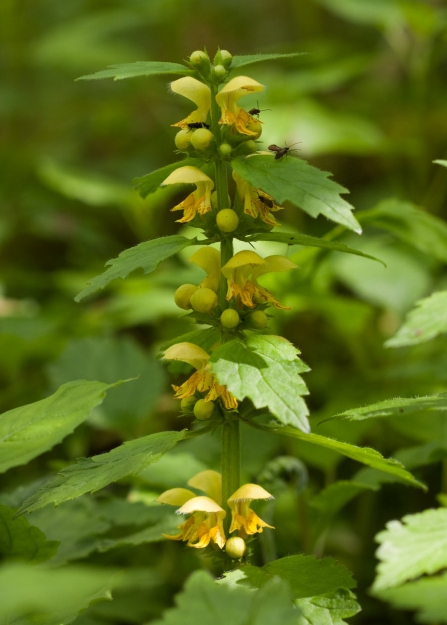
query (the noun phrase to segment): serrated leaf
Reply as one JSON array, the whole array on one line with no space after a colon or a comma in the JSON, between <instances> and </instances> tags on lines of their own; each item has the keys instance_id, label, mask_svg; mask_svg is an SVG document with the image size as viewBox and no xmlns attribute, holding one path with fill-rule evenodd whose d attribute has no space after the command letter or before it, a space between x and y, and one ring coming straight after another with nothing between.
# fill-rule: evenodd
<instances>
[{"instance_id":1,"label":"serrated leaf","mask_svg":"<svg viewBox=\"0 0 447 625\"><path fill-rule=\"evenodd\" d=\"M51 559L57 552L59 543L55 541L49 541L41 530L30 524L26 518L22 517L14 520L14 511L10 508L6 506L0 505L0 559L7 559L24 560L30 563L39 563Z\"/></svg>"},{"instance_id":2,"label":"serrated leaf","mask_svg":"<svg viewBox=\"0 0 447 625\"><path fill-rule=\"evenodd\" d=\"M245 343L239 340L234 340L224 344L214 351L210 360L212 369L220 384L227 386L229 391L241 402L247 396L257 408L267 407L278 420L285 425L291 425L308 433L310 428L307 417L309 413L302 396L308 393L306 385L299 374L309 369L297 356L298 350L290 343L281 337L262 335L256 335L247 338Z\"/></svg>"},{"instance_id":3,"label":"serrated leaf","mask_svg":"<svg viewBox=\"0 0 447 625\"><path fill-rule=\"evenodd\" d=\"M133 183L135 184L138 191L143 198L159 189L161 184L172 172L181 167L188 166L198 167L204 163L204 159L196 158L186 158L186 159L167 165L141 177L133 179Z\"/></svg>"},{"instance_id":4,"label":"serrated leaf","mask_svg":"<svg viewBox=\"0 0 447 625\"><path fill-rule=\"evenodd\" d=\"M176 596L176 607L167 611L160 621L156 621L155 625L268 625L276 623L283 625L296 625L299 612L292 604L286 584L280 580L271 580L262 589L257 591L239 586L230 586L222 584L217 584L205 571L197 571L188 579L182 592Z\"/></svg>"},{"instance_id":5,"label":"serrated leaf","mask_svg":"<svg viewBox=\"0 0 447 625\"><path fill-rule=\"evenodd\" d=\"M106 486L127 476L136 474L148 466L158 461L162 455L171 449L181 440L185 437L186 430L178 432L163 432L142 437L125 443L109 452L89 458L79 458L76 463L62 470L36 493L23 503L18 512L20 514L41 508L51 503L57 505L80 496L88 492L95 492Z\"/></svg>"},{"instance_id":6,"label":"serrated leaf","mask_svg":"<svg viewBox=\"0 0 447 625\"><path fill-rule=\"evenodd\" d=\"M406 581L411 580L424 574L432 574L447 567L447 508L429 509L421 513L406 516L400 521L395 520L388 523L385 530L376 535L376 539L380 544L376 554L381 561L377 568L377 576L372 587L374 591L378 591L397 586Z\"/></svg>"},{"instance_id":7,"label":"serrated leaf","mask_svg":"<svg viewBox=\"0 0 447 625\"><path fill-rule=\"evenodd\" d=\"M414 582L405 584L397 588L389 589L375 593L375 596L385 601L389 602L396 608L407 610L417 610L416 621L424 623L447 623L447 572L443 575L432 578L424 578Z\"/></svg>"},{"instance_id":8,"label":"serrated leaf","mask_svg":"<svg viewBox=\"0 0 447 625\"><path fill-rule=\"evenodd\" d=\"M310 215L315 218L320 214L337 223L341 224L357 233L361 233L361 227L352 214L353 207L339 195L349 191L329 178L330 174L311 166L304 160L289 156L276 160L272 157L265 155L257 155L241 159L236 159L231 162L233 169L253 186L261 189L272 196L279 203L290 201Z\"/></svg>"},{"instance_id":9,"label":"serrated leaf","mask_svg":"<svg viewBox=\"0 0 447 625\"><path fill-rule=\"evenodd\" d=\"M101 403L105 396L107 390L116 386L121 383L107 384L92 381L78 380L63 385L50 397L9 411L0 416L0 473L12 467L24 464L41 454L49 450L55 445L60 442L80 424L88 418L92 410Z\"/></svg>"},{"instance_id":10,"label":"serrated leaf","mask_svg":"<svg viewBox=\"0 0 447 625\"><path fill-rule=\"evenodd\" d=\"M183 236L178 235L174 235L143 242L134 247L124 250L117 258L109 260L106 264L108 268L105 272L91 280L86 287L74 298L77 302L100 289L102 289L112 281L118 278L125 279L129 274L137 269L142 269L145 274L154 271L160 262L179 252L186 247L195 243L195 239L189 239Z\"/></svg>"},{"instance_id":11,"label":"serrated leaf","mask_svg":"<svg viewBox=\"0 0 447 625\"><path fill-rule=\"evenodd\" d=\"M433 163L435 163L441 165L445 167L447 167L447 160L443 160L439 159L438 160L434 160Z\"/></svg>"},{"instance_id":12,"label":"serrated leaf","mask_svg":"<svg viewBox=\"0 0 447 625\"><path fill-rule=\"evenodd\" d=\"M400 347L419 344L430 340L439 335L447 332L447 291L441 291L432 294L430 297L418 301L415 308L408 314L405 321L396 334L384 344L387 347Z\"/></svg>"},{"instance_id":13,"label":"serrated leaf","mask_svg":"<svg viewBox=\"0 0 447 625\"><path fill-rule=\"evenodd\" d=\"M260 589L274 577L278 577L289 584L291 591L294 600L312 597L323 594L334 592L341 588L351 589L356 586L351 573L342 565L332 558L317 559L314 555L293 555L270 562L261 568L254 566L244 566L228 573L224 577L219 583L231 586L244 586Z\"/></svg>"},{"instance_id":14,"label":"serrated leaf","mask_svg":"<svg viewBox=\"0 0 447 625\"><path fill-rule=\"evenodd\" d=\"M310 598L296 600L295 605L302 611L296 625L344 625L346 622L342 619L351 617L358 613L361 609L354 594L348 590L342 589L335 592Z\"/></svg>"},{"instance_id":15,"label":"serrated leaf","mask_svg":"<svg viewBox=\"0 0 447 625\"><path fill-rule=\"evenodd\" d=\"M182 342L189 342L202 347L205 351L209 352L216 342L220 341L220 332L219 328L211 327L211 328L195 330L174 338L162 344L159 350L164 351L173 345Z\"/></svg>"},{"instance_id":16,"label":"serrated leaf","mask_svg":"<svg viewBox=\"0 0 447 625\"><path fill-rule=\"evenodd\" d=\"M377 451L371 448L358 447L354 445L313 433L304 433L296 429L288 427L280 428L269 428L274 432L301 440L310 444L321 446L327 449L330 449L352 459L382 471L399 477L406 483L419 488L426 489L425 485L418 481L412 474L405 470L404 466L399 462L392 458L386 459Z\"/></svg>"},{"instance_id":17,"label":"serrated leaf","mask_svg":"<svg viewBox=\"0 0 447 625\"><path fill-rule=\"evenodd\" d=\"M0 569L0 618L2 623L13 623L19 625L28 625L33 622L42 625L63 625L72 621L80 611L86 608L93 601L100 599L110 599L110 590L114 584L113 576L114 570L102 570L83 567L67 567L55 570L46 570L38 567L17 563L5 564Z\"/></svg>"},{"instance_id":18,"label":"serrated leaf","mask_svg":"<svg viewBox=\"0 0 447 625\"><path fill-rule=\"evenodd\" d=\"M390 232L399 239L440 261L447 262L447 226L446 222L430 214L413 204L395 198L382 201L375 207L363 212L358 216L362 224L382 229Z\"/></svg>"},{"instance_id":19,"label":"serrated leaf","mask_svg":"<svg viewBox=\"0 0 447 625\"><path fill-rule=\"evenodd\" d=\"M241 67L251 64L260 62L269 61L280 60L290 58L294 58L308 54L305 52L297 52L295 53L287 53L283 54L279 53L277 54L273 53L267 54L263 53L251 55L237 55L232 58L231 69L235 69Z\"/></svg>"},{"instance_id":20,"label":"serrated leaf","mask_svg":"<svg viewBox=\"0 0 447 625\"><path fill-rule=\"evenodd\" d=\"M360 421L372 418L380 418L401 416L423 411L432 410L442 411L447 410L447 392L435 395L412 398L394 398L363 407L347 410L324 421L329 421L337 419L343 419L351 421Z\"/></svg>"},{"instance_id":21,"label":"serrated leaf","mask_svg":"<svg viewBox=\"0 0 447 625\"><path fill-rule=\"evenodd\" d=\"M381 263L386 266L381 260L373 256L371 256L353 248L351 248L344 244L302 234L293 234L273 231L271 232L259 233L246 238L245 241L272 241L284 243L291 245L299 245L319 248L361 256Z\"/></svg>"},{"instance_id":22,"label":"serrated leaf","mask_svg":"<svg viewBox=\"0 0 447 625\"><path fill-rule=\"evenodd\" d=\"M195 72L182 64L167 62L160 62L142 61L138 62L112 65L105 70L99 71L95 73L79 77L75 80L96 80L110 78L117 80L141 76L168 75L191 75Z\"/></svg>"},{"instance_id":23,"label":"serrated leaf","mask_svg":"<svg viewBox=\"0 0 447 625\"><path fill-rule=\"evenodd\" d=\"M163 534L168 534L177 529L181 522L175 514L167 515L156 523L139 531L117 538L103 538L98 542L97 549L100 552L105 552L115 548L137 546L141 544L165 541Z\"/></svg>"}]
</instances>

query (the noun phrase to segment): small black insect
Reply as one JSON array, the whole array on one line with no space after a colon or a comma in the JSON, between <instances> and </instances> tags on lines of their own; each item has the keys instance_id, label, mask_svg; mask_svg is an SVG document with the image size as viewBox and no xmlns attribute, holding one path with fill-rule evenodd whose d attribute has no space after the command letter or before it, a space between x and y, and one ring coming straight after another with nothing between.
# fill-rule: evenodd
<instances>
[{"instance_id":1,"label":"small black insect","mask_svg":"<svg viewBox=\"0 0 447 625\"><path fill-rule=\"evenodd\" d=\"M272 199L267 198L263 196L258 193L258 199L270 209L271 209L274 207L274 203Z\"/></svg>"},{"instance_id":2,"label":"small black insect","mask_svg":"<svg viewBox=\"0 0 447 625\"><path fill-rule=\"evenodd\" d=\"M275 153L275 160L279 160L290 152L296 151L299 149L290 149L295 145L300 142L297 142L291 146L280 147L274 144L270 145L267 149Z\"/></svg>"},{"instance_id":3,"label":"small black insect","mask_svg":"<svg viewBox=\"0 0 447 625\"><path fill-rule=\"evenodd\" d=\"M204 128L209 129L210 127L210 125L209 125L204 122L194 122L186 124L188 125L189 130L199 129L200 128Z\"/></svg>"},{"instance_id":4,"label":"small black insect","mask_svg":"<svg viewBox=\"0 0 447 625\"><path fill-rule=\"evenodd\" d=\"M259 114L264 111L271 111L271 109L264 109L260 110L259 107L259 102L257 102L257 107L259 108L253 108L248 111L248 114L252 116L256 116L258 119L259 121Z\"/></svg>"}]
</instances>

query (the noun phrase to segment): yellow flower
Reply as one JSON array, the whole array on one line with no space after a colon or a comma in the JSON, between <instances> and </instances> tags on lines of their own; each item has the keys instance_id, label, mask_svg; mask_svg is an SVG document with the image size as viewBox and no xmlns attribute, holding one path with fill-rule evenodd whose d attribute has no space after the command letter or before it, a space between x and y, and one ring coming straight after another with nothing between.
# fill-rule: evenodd
<instances>
[{"instance_id":1,"label":"yellow flower","mask_svg":"<svg viewBox=\"0 0 447 625\"><path fill-rule=\"evenodd\" d=\"M205 174L197 168L190 166L184 166L177 169L168 176L161 184L160 186L180 184L195 184L197 188L194 192L190 194L179 204L170 210L173 211L184 210L184 216L176 222L184 223L191 221L197 214L204 215L211 210L211 192L214 186L214 182Z\"/></svg>"},{"instance_id":2,"label":"yellow flower","mask_svg":"<svg viewBox=\"0 0 447 625\"><path fill-rule=\"evenodd\" d=\"M171 360L179 360L187 363L193 366L197 370L190 378L180 386L172 385L176 392L175 397L181 399L194 395L196 391L207 394L204 401L215 401L219 396L224 406L228 410L236 409L238 405L237 401L229 392L225 386L219 385L215 377L211 372L210 366L208 362L210 356L200 347L189 342L184 342L172 346L165 351L164 355L164 359Z\"/></svg>"},{"instance_id":3,"label":"yellow flower","mask_svg":"<svg viewBox=\"0 0 447 625\"><path fill-rule=\"evenodd\" d=\"M226 299L236 298L239 305L244 305L250 308L255 307L256 303L268 303L279 309L291 309L282 305L268 290L257 283L257 278L266 273L286 271L298 267L294 263L285 257L278 255L273 255L263 259L256 253L252 251L241 251L234 255L222 269L222 272L227 279L228 283L228 287Z\"/></svg>"},{"instance_id":4,"label":"yellow flower","mask_svg":"<svg viewBox=\"0 0 447 625\"><path fill-rule=\"evenodd\" d=\"M254 500L269 500L274 498L267 491L260 486L253 484L245 484L238 489L227 501L232 513L232 521L229 533L238 530L244 539L247 535L252 535L256 533L262 533L265 526L274 529L274 527L264 522L250 507L250 503Z\"/></svg>"},{"instance_id":5,"label":"yellow flower","mask_svg":"<svg viewBox=\"0 0 447 625\"><path fill-rule=\"evenodd\" d=\"M208 86L192 77L184 77L174 81L170 85L171 90L175 93L179 94L187 98L196 104L198 108L187 117L179 122L171 125L185 129L188 128L188 124L198 122L206 122L211 103L211 93Z\"/></svg>"},{"instance_id":6,"label":"yellow flower","mask_svg":"<svg viewBox=\"0 0 447 625\"><path fill-rule=\"evenodd\" d=\"M229 81L216 96L216 100L221 108L221 118L219 122L221 124L231 125L236 132L252 136L259 135L256 131L250 130L246 127L255 122L258 124L258 120L251 116L237 104L240 98L246 95L262 91L265 87L249 77L239 76Z\"/></svg>"},{"instance_id":7,"label":"yellow flower","mask_svg":"<svg viewBox=\"0 0 447 625\"><path fill-rule=\"evenodd\" d=\"M219 286L221 270L220 263L220 254L217 249L209 247L202 247L189 258L189 261L199 266L207 273L207 277L201 282L200 287L205 288L209 288L216 292L217 292Z\"/></svg>"},{"instance_id":8,"label":"yellow flower","mask_svg":"<svg viewBox=\"0 0 447 625\"><path fill-rule=\"evenodd\" d=\"M233 170L233 177L236 183L239 196L244 203L244 213L249 215L255 218L259 216L264 223L271 225L278 225L278 223L271 214L284 208L275 204L272 197L260 189L257 189L251 185L236 172Z\"/></svg>"}]
</instances>

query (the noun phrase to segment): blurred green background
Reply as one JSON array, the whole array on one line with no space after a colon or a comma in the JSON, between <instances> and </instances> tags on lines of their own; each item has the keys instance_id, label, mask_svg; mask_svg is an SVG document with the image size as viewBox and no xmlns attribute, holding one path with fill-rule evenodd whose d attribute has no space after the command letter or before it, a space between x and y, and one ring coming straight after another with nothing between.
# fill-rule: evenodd
<instances>
[{"instance_id":1,"label":"blurred green background","mask_svg":"<svg viewBox=\"0 0 447 625\"><path fill-rule=\"evenodd\" d=\"M447 427L441 415L433 412L401 420L317 426L322 419L342 410L399 395L408 396L446 390L446 340L395 350L382 347L418 299L447 286L446 257L424 234L423 223L411 217L409 202L444 220L447 216L447 171L431 162L447 157L447 12L445 1L391 0L107 0L1 0L0 15L2 83L0 87L0 170L0 411L43 398L65 381L84 378L109 382L139 375L139 380L114 390L89 421L50 453L5 475L0 501L14 507L38 486L38 479L75 458L107 451L123 440L183 425L170 389L168 374L155 357L161 344L190 329L173 303L173 292L179 284L200 280L200 271L188 265L187 256L166 262L150 277L134 274L127 282L117 281L95 299L79 305L72 300L90 278L102 271L105 261L143 240L180 231L169 210L178 198L165 188L143 201L132 188L132 179L175 160L172 125L191 110L188 101L169 95L165 78L75 82L76 78L113 64L143 60L180 61L204 45L213 55L218 45L234 54L305 51L308 55L280 64L258 64L244 72L268 86L260 101L264 144L299 141L299 156L334 174L334 179L351 191L349 198L364 226L364 236L339 234L346 243L382 258L388 267L356 257L293 248L288 252L301 269L265 282L293 311L278 313L271 328L295 343L312 370L306 377L315 431L379 449L385 455L435 441L447 445ZM447 486L440 462L416 468L414 473L430 485L428 495L398 484L384 484L380 490L364 493L333 520L317 541L312 539L312 496L335 479L350 479L360 467L334 454L252 432L244 432L244 473L253 481L277 455L290 456L270 515L278 529L273 538L260 539L255 556L259 561L300 551L334 555L355 572L363 611L353 623L411 623L411 615L398 614L366 594L374 576L374 536L388 520L435 505L435 495ZM219 466L219 440L191 440L130 484L121 484L97 497L88 496L57 509L56 513L76 520L75 533L51 534L47 510L32 514L29 520L65 546L60 562L81 561L124 567L133 572L133 582L119 591L114 603L98 603L75 621L81 625L147 622L167 606L190 570L210 563L172 543L117 548L98 554L98 537L120 535L130 524L117 513L129 492L134 500L152 501L163 488L183 485L197 470ZM282 225L321 237L332 228L324 218L313 220L291 205L277 216ZM369 211L385 201L378 213L394 206L407 218L379 219ZM286 253L286 246L261 244L260 253ZM308 471L308 489L297 488L296 474L305 482ZM147 523L143 506L137 524ZM257 103L246 98L246 109ZM292 460L300 457L307 469Z\"/></svg>"}]
</instances>

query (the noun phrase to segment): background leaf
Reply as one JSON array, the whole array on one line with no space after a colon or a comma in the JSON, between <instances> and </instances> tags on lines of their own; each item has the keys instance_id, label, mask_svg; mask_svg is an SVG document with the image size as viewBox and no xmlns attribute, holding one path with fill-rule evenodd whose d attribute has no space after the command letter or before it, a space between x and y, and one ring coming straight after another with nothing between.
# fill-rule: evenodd
<instances>
[{"instance_id":1,"label":"background leaf","mask_svg":"<svg viewBox=\"0 0 447 625\"><path fill-rule=\"evenodd\" d=\"M187 158L173 163L149 173L141 177L134 179L134 183L140 195L144 198L158 190L161 184L172 172L181 167L188 166L198 167L204 163L204 160L199 158Z\"/></svg>"},{"instance_id":2,"label":"background leaf","mask_svg":"<svg viewBox=\"0 0 447 625\"><path fill-rule=\"evenodd\" d=\"M356 409L350 409L331 418L328 420L337 419L347 419L351 421L360 421L366 419L382 417L395 417L428 410L438 410L442 411L447 410L447 393L443 393L438 395L412 398L396 398L387 400Z\"/></svg>"},{"instance_id":3,"label":"background leaf","mask_svg":"<svg viewBox=\"0 0 447 625\"><path fill-rule=\"evenodd\" d=\"M19 510L19 514L41 508L51 503L58 505L63 502L77 497L88 492L94 492L109 484L129 475L136 474L151 464L156 462L178 442L184 438L186 431L177 432L164 432L153 434L127 442L107 453L89 458L78 459L77 463L66 468L60 472L33 496L26 500Z\"/></svg>"},{"instance_id":4,"label":"background leaf","mask_svg":"<svg viewBox=\"0 0 447 625\"><path fill-rule=\"evenodd\" d=\"M54 394L47 398L34 403L11 410L0 416L0 473L12 467L23 464L50 449L74 430L77 426L88 418L94 407L101 403L107 390L116 386L121 383L108 384L82 380L79 380L62 385Z\"/></svg>"},{"instance_id":5,"label":"background leaf","mask_svg":"<svg viewBox=\"0 0 447 625\"><path fill-rule=\"evenodd\" d=\"M281 59L295 58L299 56L306 55L306 52L296 52L294 53L282 53L274 54L276 53L265 54L241 55L237 55L233 56L231 64L231 69L235 69L247 65L266 61L283 60Z\"/></svg>"},{"instance_id":6,"label":"background leaf","mask_svg":"<svg viewBox=\"0 0 447 625\"><path fill-rule=\"evenodd\" d=\"M164 75L180 74L181 75L192 75L194 72L185 66L177 63L163 62L139 61L141 62L128 63L108 66L110 68L92 74L80 77L76 80L95 80L109 78L117 80L141 76Z\"/></svg>"},{"instance_id":7,"label":"background leaf","mask_svg":"<svg viewBox=\"0 0 447 625\"><path fill-rule=\"evenodd\" d=\"M39 563L51 559L57 552L59 543L55 541L48 541L42 531L36 527L32 526L26 518L22 517L14 520L14 511L6 506L0 505L0 559L7 559L23 560L33 563Z\"/></svg>"},{"instance_id":8,"label":"background leaf","mask_svg":"<svg viewBox=\"0 0 447 625\"><path fill-rule=\"evenodd\" d=\"M302 613L299 623L301 625L340 625L347 623L341 619L352 617L361 610L360 606L355 599L355 595L348 590L341 589L336 592L311 598L299 599L295 603Z\"/></svg>"},{"instance_id":9,"label":"background leaf","mask_svg":"<svg viewBox=\"0 0 447 625\"><path fill-rule=\"evenodd\" d=\"M313 217L317 217L320 214L335 222L343 225L349 229L361 234L361 228L352 214L353 207L339 196L343 193L348 191L330 179L330 174L317 169L303 160L289 156L277 160L269 156L258 155L246 158L242 160L236 159L231 162L233 169L253 186L261 189L273 197L280 204L288 200Z\"/></svg>"},{"instance_id":10,"label":"background leaf","mask_svg":"<svg viewBox=\"0 0 447 625\"><path fill-rule=\"evenodd\" d=\"M384 344L388 347L401 347L410 345L414 345L428 341L443 333L447 332L447 291L439 291L424 299L417 302L416 308L409 313L404 323L399 329L397 333Z\"/></svg>"},{"instance_id":11,"label":"background leaf","mask_svg":"<svg viewBox=\"0 0 447 625\"><path fill-rule=\"evenodd\" d=\"M102 274L92 279L84 290L76 296L75 300L78 302L85 297L103 288L112 281L118 278L124 279L132 272L141 267L145 274L154 271L160 262L179 252L186 247L193 244L195 241L179 235L174 235L140 243L140 244L134 247L124 250L118 257L107 262L108 269Z\"/></svg>"}]
</instances>

